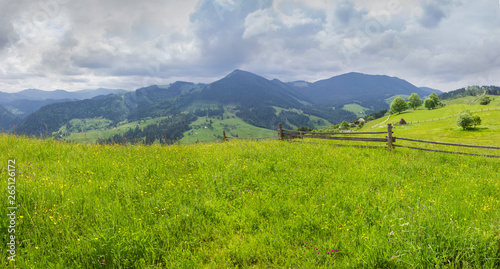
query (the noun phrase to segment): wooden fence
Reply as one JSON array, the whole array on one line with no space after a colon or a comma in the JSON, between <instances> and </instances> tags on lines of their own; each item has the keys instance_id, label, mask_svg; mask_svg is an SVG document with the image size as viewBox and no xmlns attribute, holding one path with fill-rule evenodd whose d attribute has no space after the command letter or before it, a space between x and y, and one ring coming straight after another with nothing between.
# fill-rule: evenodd
<instances>
[{"instance_id":1,"label":"wooden fence","mask_svg":"<svg viewBox=\"0 0 500 269\"><path fill-rule=\"evenodd\" d=\"M351 132L329 133L306 132L282 129L281 123L278 130L279 132L279 139L282 140L290 138L306 138L321 139L336 140L351 141L374 142L382 142L387 143L387 147L391 149L395 147L435 152L455 154L475 156L481 156L495 158L500 158L498 155L490 155L470 153L439 150L422 148L395 144L397 140L431 144L471 148L486 149L500 150L500 147L473 145L449 143L434 141L430 141L413 139L393 136L393 128L392 124L387 124L387 132ZM363 137L356 137L359 135L373 135L376 134L386 134L385 138ZM369 146L356 146L359 147L371 147ZM342 147L347 145L338 145Z\"/></svg>"},{"instance_id":2,"label":"wooden fence","mask_svg":"<svg viewBox=\"0 0 500 269\"><path fill-rule=\"evenodd\" d=\"M485 149L500 150L500 147L462 144L413 139L393 136L393 127L391 123L387 124L387 132L333 132L329 133L319 132L313 132L290 130L283 129L280 122L277 137L247 138L231 137L227 137L225 131L222 131L225 143L229 138L234 139L254 140L269 139L290 140L296 138L324 139L329 140L368 142L373 142L386 143L388 149L401 148L406 148L425 151L475 156L481 156L493 158L500 158L498 155L491 155L461 152L439 150L400 145L395 144L396 141L405 141L438 145L472 148ZM382 148L380 146L354 145L338 144L337 146L348 146L366 148ZM360 137L360 135L381 135L385 134L385 138L369 137Z\"/></svg>"}]
</instances>

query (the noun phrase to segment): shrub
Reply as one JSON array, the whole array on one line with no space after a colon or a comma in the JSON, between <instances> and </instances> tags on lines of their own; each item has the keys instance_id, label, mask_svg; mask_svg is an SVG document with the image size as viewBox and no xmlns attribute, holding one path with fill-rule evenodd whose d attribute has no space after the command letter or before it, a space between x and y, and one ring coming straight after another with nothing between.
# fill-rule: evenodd
<instances>
[{"instance_id":1,"label":"shrub","mask_svg":"<svg viewBox=\"0 0 500 269\"><path fill-rule=\"evenodd\" d=\"M461 112L457 118L456 124L461 127L463 128L463 130L469 129L474 123L474 120L469 110L467 110L462 112Z\"/></svg>"},{"instance_id":2,"label":"shrub","mask_svg":"<svg viewBox=\"0 0 500 269\"><path fill-rule=\"evenodd\" d=\"M491 101L491 99L487 96L486 96L482 98L480 102L480 105L488 105Z\"/></svg>"}]
</instances>

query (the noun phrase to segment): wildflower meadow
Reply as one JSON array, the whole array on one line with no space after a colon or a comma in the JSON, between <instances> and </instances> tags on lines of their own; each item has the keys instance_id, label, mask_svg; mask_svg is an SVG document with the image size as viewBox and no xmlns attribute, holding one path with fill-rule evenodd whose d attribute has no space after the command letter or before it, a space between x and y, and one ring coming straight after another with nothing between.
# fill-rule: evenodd
<instances>
[{"instance_id":1,"label":"wildflower meadow","mask_svg":"<svg viewBox=\"0 0 500 269\"><path fill-rule=\"evenodd\" d=\"M1 197L0 221L2 232L0 249L5 255L9 246L7 199L9 195L7 161L14 158L16 163L16 203L15 262L3 257L2 268L430 268L498 268L500 264L499 248L500 222L500 159L443 154L402 149L336 147L326 141L316 142L252 141L170 146L94 145L74 144L7 135L1 135L0 140Z\"/></svg>"}]
</instances>

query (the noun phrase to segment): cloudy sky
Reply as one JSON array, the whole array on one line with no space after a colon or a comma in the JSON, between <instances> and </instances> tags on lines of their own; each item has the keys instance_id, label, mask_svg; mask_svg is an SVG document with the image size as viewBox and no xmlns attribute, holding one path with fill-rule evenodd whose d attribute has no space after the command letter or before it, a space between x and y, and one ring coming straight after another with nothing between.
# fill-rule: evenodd
<instances>
[{"instance_id":1,"label":"cloudy sky","mask_svg":"<svg viewBox=\"0 0 500 269\"><path fill-rule=\"evenodd\" d=\"M500 0L479 0L475 1L455 0L386 0L382 1L354 0L147 0L0 0L0 91L13 92L31 88L46 90L64 89L70 91L103 87L131 90L153 84L167 84L179 80L207 83L219 79L235 69L247 70L270 79L275 78L285 81L303 80L314 81L353 71L371 74L381 74L400 77L418 86L427 86L447 91L470 85L500 85Z\"/></svg>"}]
</instances>

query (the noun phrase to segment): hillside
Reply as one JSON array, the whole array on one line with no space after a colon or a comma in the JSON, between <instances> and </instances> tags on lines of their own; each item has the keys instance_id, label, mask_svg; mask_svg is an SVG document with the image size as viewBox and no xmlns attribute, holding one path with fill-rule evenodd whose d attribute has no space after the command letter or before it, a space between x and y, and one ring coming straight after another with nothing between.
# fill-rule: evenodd
<instances>
[{"instance_id":1,"label":"hillside","mask_svg":"<svg viewBox=\"0 0 500 269\"><path fill-rule=\"evenodd\" d=\"M0 105L0 127L1 129L6 131L12 128L14 124L17 124L20 120L17 116L13 114L5 108L4 107Z\"/></svg>"},{"instance_id":2,"label":"hillside","mask_svg":"<svg viewBox=\"0 0 500 269\"><path fill-rule=\"evenodd\" d=\"M390 116L389 120L385 117L369 122L359 131L377 131L386 129L386 123L376 128L371 128L384 121L395 124L394 134L404 137L424 140L439 141L464 144L500 146L500 106L467 105L461 104L459 105L448 105L444 107L432 110L409 110L399 114L394 114ZM470 110L475 115L479 115L483 123L472 130L465 131L460 127L456 125L456 121L458 114L465 110ZM402 118L407 122L413 122L404 126L400 126L396 124Z\"/></svg>"},{"instance_id":3,"label":"hillside","mask_svg":"<svg viewBox=\"0 0 500 269\"><path fill-rule=\"evenodd\" d=\"M492 86L468 86L470 87L463 88L448 92L440 94L439 97L442 100L456 99L459 98L473 96L479 96L484 94L488 95L492 95L499 96L500 94L500 87Z\"/></svg>"}]
</instances>

